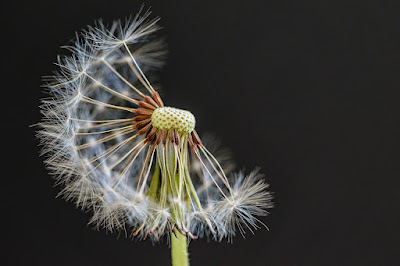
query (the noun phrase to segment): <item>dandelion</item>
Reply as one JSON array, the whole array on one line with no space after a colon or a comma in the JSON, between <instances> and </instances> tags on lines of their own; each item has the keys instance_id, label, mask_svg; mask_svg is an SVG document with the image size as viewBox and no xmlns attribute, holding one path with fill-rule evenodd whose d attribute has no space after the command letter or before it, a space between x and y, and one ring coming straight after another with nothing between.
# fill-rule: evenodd
<instances>
[{"instance_id":1,"label":"dandelion","mask_svg":"<svg viewBox=\"0 0 400 266\"><path fill-rule=\"evenodd\" d=\"M63 187L61 194L68 200L74 200L79 207L92 210L93 216L90 221L94 226L112 231L123 230L139 240L149 238L155 243L165 236L170 237L173 265L187 265L187 240L206 237L219 241L225 238L229 240L238 232L244 236L247 229L252 232L264 224L256 217L268 215L267 209L272 207L271 196L258 170L245 177L244 173L230 174L233 167L228 156L207 138L201 139L195 129L195 117L191 112L172 107L165 106L159 94L149 81L157 69L162 66L165 54L163 42L155 38L154 34L159 28L157 19L149 19L150 13L141 11L133 18L124 22L116 21L109 28L100 21L93 27L88 28L78 35L74 44L65 47L71 52L71 56L59 57L58 62L59 69L49 81L46 86L50 95L41 106L43 117L38 134L43 146L42 153L47 155L45 162L49 170Z\"/></svg>"}]
</instances>

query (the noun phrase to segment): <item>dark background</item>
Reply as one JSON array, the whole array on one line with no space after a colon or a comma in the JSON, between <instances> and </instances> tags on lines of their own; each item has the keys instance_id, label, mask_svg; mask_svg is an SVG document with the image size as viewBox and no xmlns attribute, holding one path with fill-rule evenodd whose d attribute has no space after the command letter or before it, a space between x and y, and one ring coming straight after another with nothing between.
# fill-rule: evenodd
<instances>
[{"instance_id":1,"label":"dark background","mask_svg":"<svg viewBox=\"0 0 400 266\"><path fill-rule=\"evenodd\" d=\"M152 6L153 14L162 18L160 24L165 28L161 34L167 37L170 53L167 65L161 74L164 103L191 110L196 116L198 132L215 132L233 152L238 165L248 168L261 166L275 194L275 207L268 218L263 219L271 230L260 230L244 239L237 237L234 244L207 242L203 239L191 242L191 265L400 265L399 252L400 243L399 118L399 69L399 5L394 1L163 1L146 1L146 6ZM28 126L40 121L38 106L41 96L41 77L55 69L56 55L63 52L59 47L69 41L75 33L99 18L109 21L135 14L142 1L49 1L3 1L1 5L2 124L2 154L3 172L1 176L2 221L7 222L2 231L4 265L169 265L170 256L165 242L154 246L148 241L139 242L102 231L94 231L87 223L90 215L55 197L60 188L55 188L39 157L35 129Z\"/></svg>"}]
</instances>

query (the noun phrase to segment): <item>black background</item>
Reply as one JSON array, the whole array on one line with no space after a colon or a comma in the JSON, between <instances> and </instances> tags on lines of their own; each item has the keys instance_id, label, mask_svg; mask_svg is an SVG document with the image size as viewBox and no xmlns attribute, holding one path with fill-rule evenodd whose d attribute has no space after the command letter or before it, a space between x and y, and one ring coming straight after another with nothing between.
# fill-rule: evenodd
<instances>
[{"instance_id":1,"label":"black background","mask_svg":"<svg viewBox=\"0 0 400 266\"><path fill-rule=\"evenodd\" d=\"M215 132L233 152L238 165L249 169L260 165L275 194L275 207L265 221L271 230L260 230L244 239L237 237L233 244L208 242L204 240L193 241L190 246L192 265L385 265L400 264L398 251L400 246L399 115L400 84L399 79L399 5L394 1L161 1L146 1L146 6L152 6L153 14L162 18L160 22L164 29L161 35L166 36L170 53L167 65L161 74L164 101L169 105L191 110L196 116L198 132ZM41 77L55 69L56 55L64 52L58 47L70 41L75 33L99 18L109 21L135 14L142 1L3 1L1 5L1 35L2 155L3 171L1 175L2 221L8 222L3 228L2 238L5 265L169 265L169 248L163 243L154 246L148 241L138 242L101 231L94 231L87 223L90 215L55 197L58 191L39 158L35 129L28 126L40 121L38 105L42 96Z\"/></svg>"}]
</instances>

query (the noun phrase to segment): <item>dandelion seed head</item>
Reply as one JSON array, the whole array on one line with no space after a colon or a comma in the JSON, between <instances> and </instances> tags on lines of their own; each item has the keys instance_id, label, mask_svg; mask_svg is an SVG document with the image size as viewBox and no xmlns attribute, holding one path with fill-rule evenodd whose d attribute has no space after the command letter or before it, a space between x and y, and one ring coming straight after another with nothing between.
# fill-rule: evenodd
<instances>
[{"instance_id":1,"label":"dandelion seed head","mask_svg":"<svg viewBox=\"0 0 400 266\"><path fill-rule=\"evenodd\" d=\"M150 19L150 12L146 11L124 22L116 21L107 27L101 20L78 35L74 43L64 47L72 54L68 56L59 56L57 64L59 69L46 84L49 97L43 100L41 107L43 117L38 134L42 148L41 155L46 155L45 164L62 189L60 195L84 209L89 209L94 213L89 223L99 228L104 228L111 231L124 230L132 232L132 236L142 239L150 238L154 243L166 235L179 232L189 238L208 237L216 240L231 239L238 230L243 236L245 227L251 231L258 228L262 222L256 217L268 215L267 209L272 207L272 196L267 190L268 186L257 171L246 176L241 172L232 175L234 165L228 152L212 137L200 137L195 128L196 123L194 115L188 111L165 106L160 95L150 82L156 78L155 71L162 66L166 54L164 42L154 36L159 27L156 19Z\"/></svg>"}]
</instances>

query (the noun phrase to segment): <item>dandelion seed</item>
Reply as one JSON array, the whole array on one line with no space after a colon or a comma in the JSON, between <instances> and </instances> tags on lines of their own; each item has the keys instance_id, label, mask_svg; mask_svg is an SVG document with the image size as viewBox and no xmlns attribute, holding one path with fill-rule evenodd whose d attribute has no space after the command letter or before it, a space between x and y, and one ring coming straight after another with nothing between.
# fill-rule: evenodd
<instances>
[{"instance_id":1,"label":"dandelion seed","mask_svg":"<svg viewBox=\"0 0 400 266\"><path fill-rule=\"evenodd\" d=\"M58 58L59 70L47 85L50 96L41 106L43 117L38 135L43 146L42 153L49 155L45 161L50 171L64 188L61 193L67 200L73 200L82 208L89 208L93 211L92 224L111 230L131 230L133 236L142 239L150 238L155 242L167 235L171 235L172 244L179 239L192 239L205 236L218 240L225 238L231 240L238 230L244 236L246 227L252 232L264 224L256 217L268 215L266 209L272 207L270 193L266 190L268 187L256 170L247 177L242 173L227 177L233 167L226 155L220 156L217 144L209 143L208 138L201 139L195 129L196 119L191 112L167 106L149 81L153 72L163 64L164 46L153 35L159 28L156 23L159 19L149 20L150 11L124 23L117 21L107 28L101 21L78 36L74 45L66 47L73 55Z\"/></svg>"}]
</instances>

